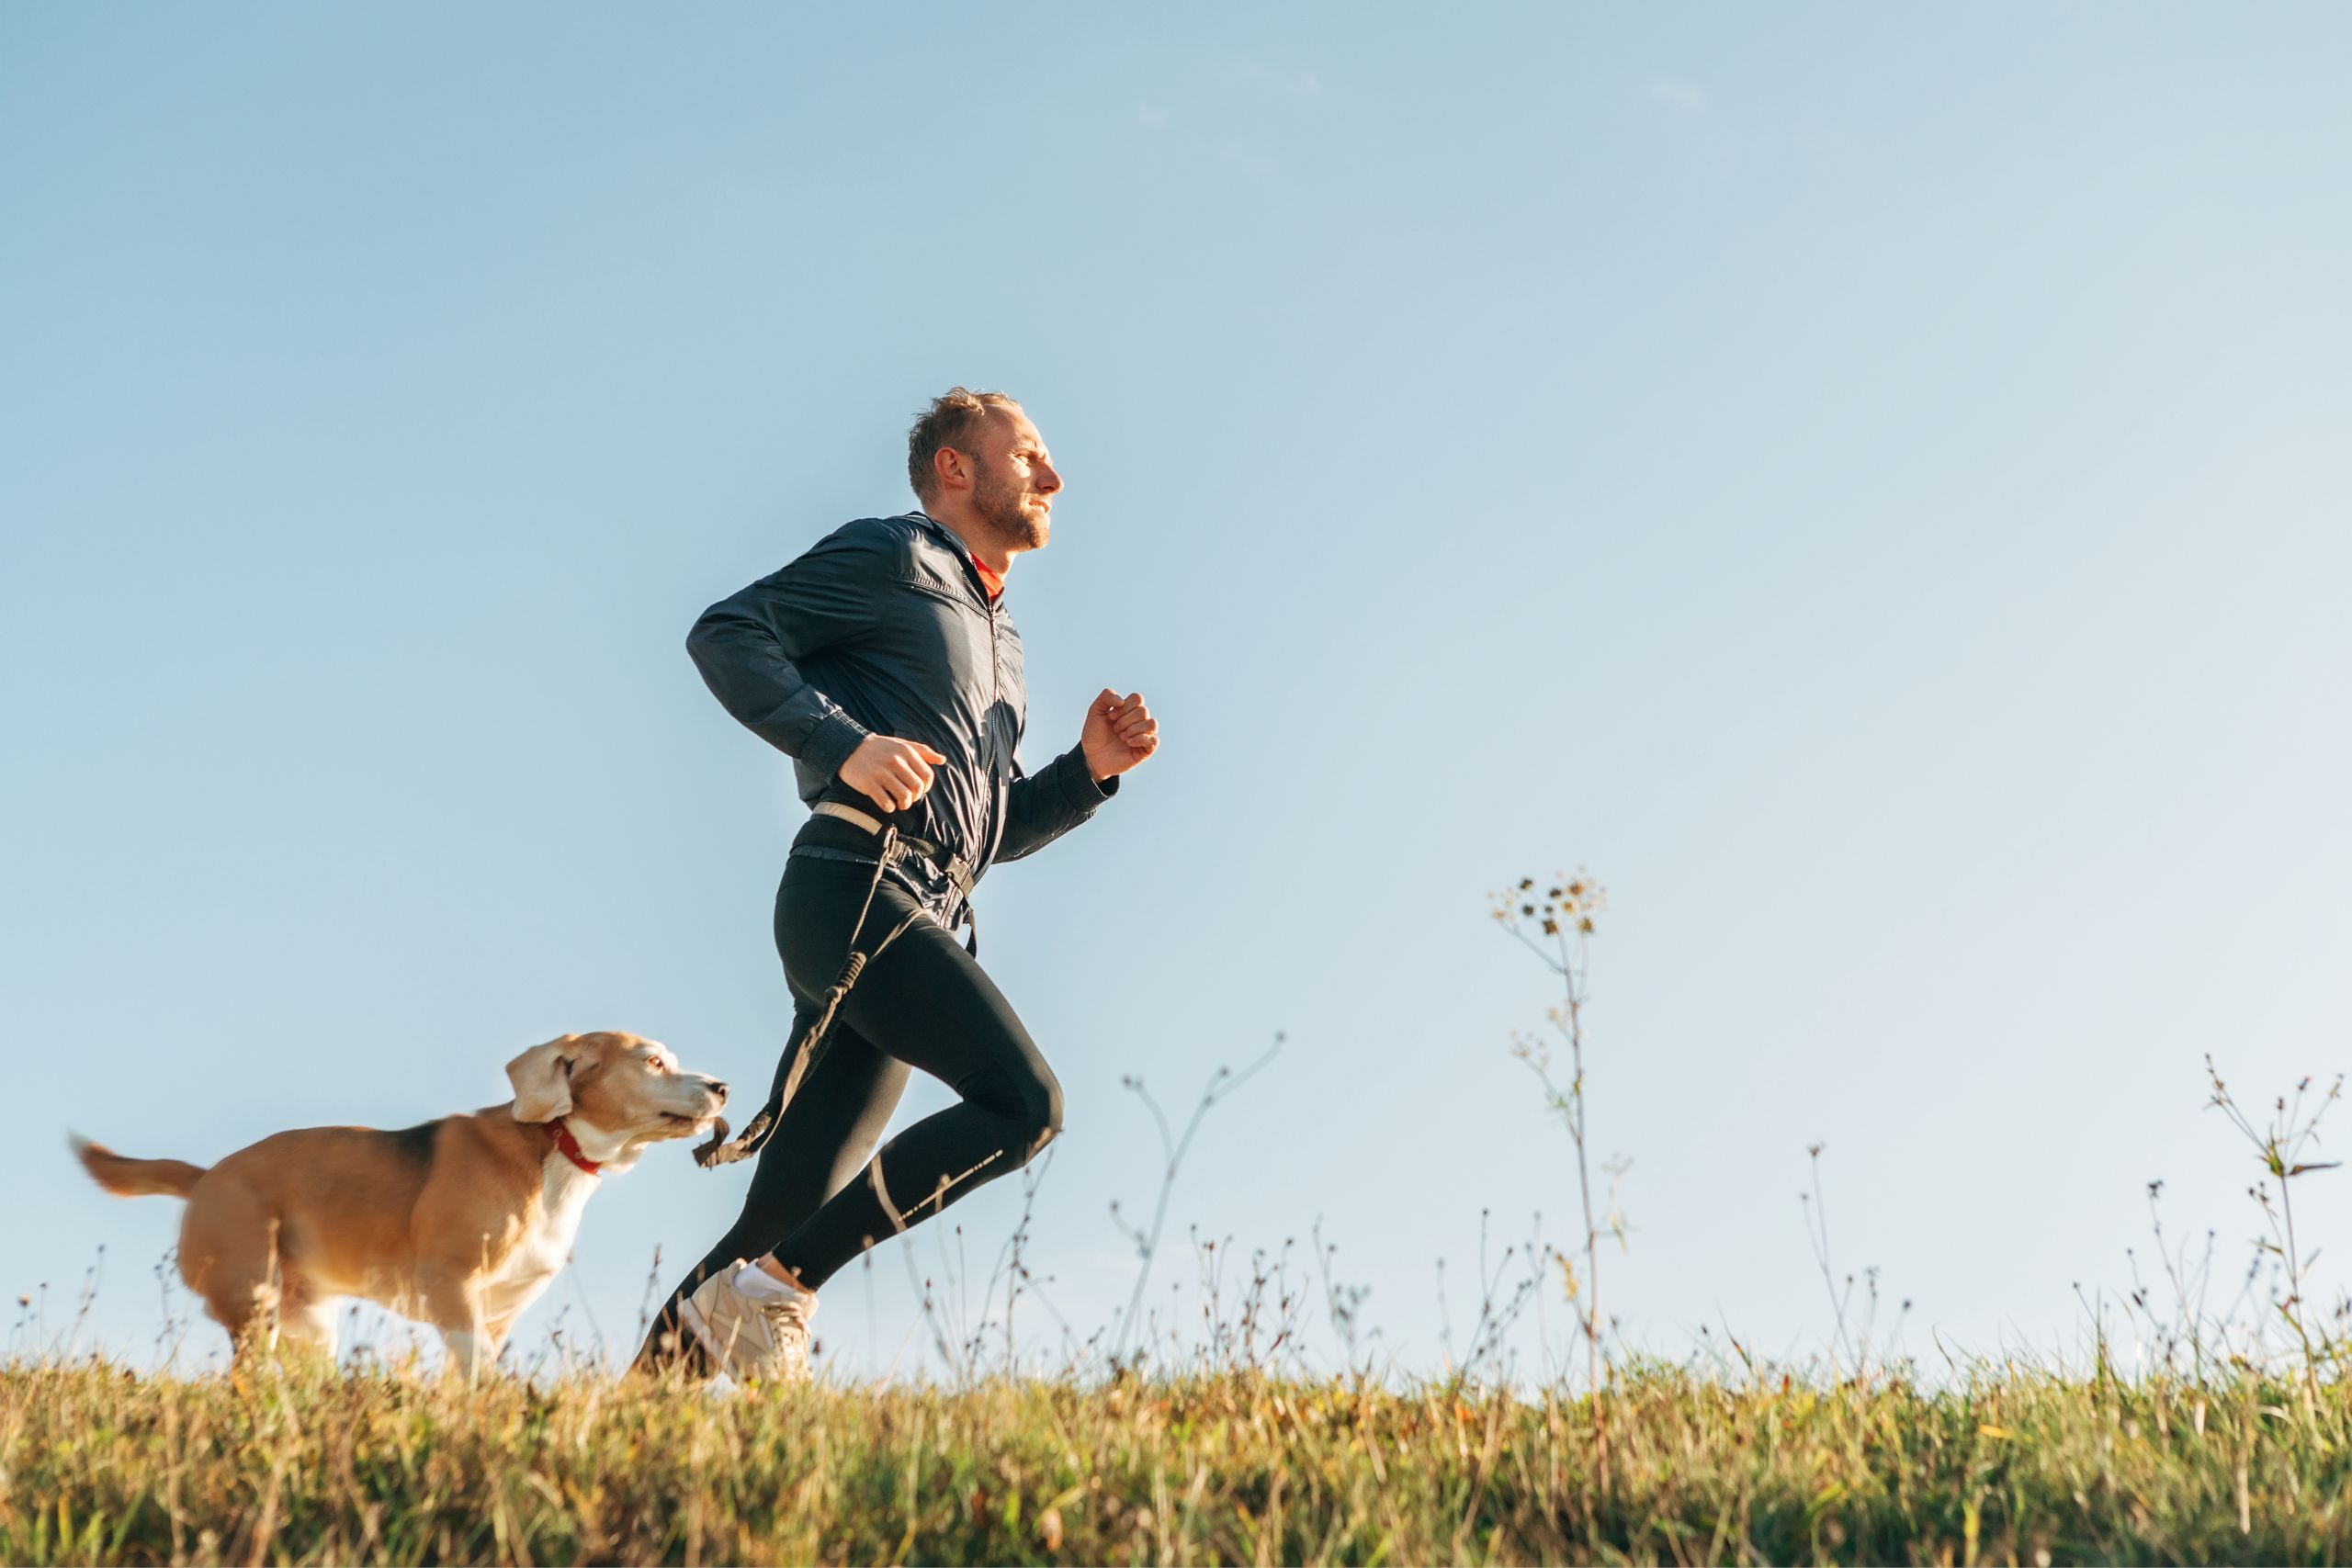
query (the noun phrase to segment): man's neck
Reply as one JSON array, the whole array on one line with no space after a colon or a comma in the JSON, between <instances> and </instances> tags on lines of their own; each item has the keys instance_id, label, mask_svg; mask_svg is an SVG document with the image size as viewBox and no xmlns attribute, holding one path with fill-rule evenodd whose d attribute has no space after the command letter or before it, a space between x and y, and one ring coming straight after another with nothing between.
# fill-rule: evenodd
<instances>
[{"instance_id":1,"label":"man's neck","mask_svg":"<svg viewBox=\"0 0 2352 1568\"><path fill-rule=\"evenodd\" d=\"M922 509L923 514L956 535L962 540L975 559L984 564L1001 579L1007 575L1014 553L999 536L967 513L943 504L936 508L926 504Z\"/></svg>"}]
</instances>

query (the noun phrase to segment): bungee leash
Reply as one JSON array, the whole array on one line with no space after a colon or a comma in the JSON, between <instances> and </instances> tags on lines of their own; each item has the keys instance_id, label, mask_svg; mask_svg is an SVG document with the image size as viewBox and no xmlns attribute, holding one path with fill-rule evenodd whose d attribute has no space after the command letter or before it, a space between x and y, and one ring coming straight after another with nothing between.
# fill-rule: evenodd
<instances>
[{"instance_id":1,"label":"bungee leash","mask_svg":"<svg viewBox=\"0 0 2352 1568\"><path fill-rule=\"evenodd\" d=\"M922 853L937 861L940 852L927 842L900 835L895 827L842 807L827 812L877 829L881 840L874 872L852 932L842 970L828 989L820 1010L796 1049L788 1045L791 1066L762 1108L730 1142L727 1120L717 1118L709 1139L692 1151L698 1166L707 1170L757 1155L768 1141L783 1111L824 1050L839 1008L866 966L927 912L919 903L868 951L857 946L884 876L910 853ZM965 894L968 905L968 882L951 877Z\"/></svg>"}]
</instances>

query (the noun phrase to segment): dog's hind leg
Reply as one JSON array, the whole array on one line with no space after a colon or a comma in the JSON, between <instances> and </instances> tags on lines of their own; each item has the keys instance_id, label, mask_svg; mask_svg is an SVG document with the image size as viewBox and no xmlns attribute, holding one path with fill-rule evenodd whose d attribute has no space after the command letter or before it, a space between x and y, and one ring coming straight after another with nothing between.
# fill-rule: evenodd
<instances>
[{"instance_id":1,"label":"dog's hind leg","mask_svg":"<svg viewBox=\"0 0 2352 1568\"><path fill-rule=\"evenodd\" d=\"M182 1278L228 1335L240 1359L257 1343L265 1349L275 1341L284 1292L277 1244L277 1220L252 1192L240 1184L215 1179L203 1183L184 1215L177 1254Z\"/></svg>"},{"instance_id":2,"label":"dog's hind leg","mask_svg":"<svg viewBox=\"0 0 2352 1568\"><path fill-rule=\"evenodd\" d=\"M338 1337L336 1310L339 1303L337 1298L315 1296L297 1283L281 1287L278 1309L278 1329L282 1345L333 1360L337 1350Z\"/></svg>"}]
</instances>

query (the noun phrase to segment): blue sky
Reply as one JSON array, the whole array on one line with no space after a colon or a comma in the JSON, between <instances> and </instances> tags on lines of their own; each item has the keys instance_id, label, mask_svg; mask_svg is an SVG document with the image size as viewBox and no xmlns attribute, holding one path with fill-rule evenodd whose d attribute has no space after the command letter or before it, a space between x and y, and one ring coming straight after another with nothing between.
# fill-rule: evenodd
<instances>
[{"instance_id":1,"label":"blue sky","mask_svg":"<svg viewBox=\"0 0 2352 1568\"><path fill-rule=\"evenodd\" d=\"M1678 1353L1708 1324L1774 1353L1807 1354L1830 1327L1796 1197L1821 1141L1838 1269L1870 1265L1952 1345L2059 1344L2146 1240L2144 1183L2163 1177L2175 1235L2219 1230L2228 1275L2256 1228L2246 1158L2203 1101L2203 1053L2256 1097L2347 1063L2347 541L2352 15L2334 6L1197 8L793 13L771 7L194 11L49 5L0 17L0 981L14 1043L0 1286L69 1293L105 1243L98 1339L144 1354L175 1206L106 1200L66 1160L68 1125L130 1152L209 1160L286 1125L407 1122L503 1099L503 1061L565 1029L629 1028L739 1083L763 1080L788 1021L766 916L797 811L785 763L708 699L681 648L695 614L848 517L904 509L903 430L927 397L958 380L1021 396L1069 479L1050 550L1017 563L1009 592L1030 652L1032 765L1068 744L1097 688L1141 689L1163 718L1164 749L1086 831L984 884L989 963L1066 1084L1069 1127L1036 1198L1035 1262L1074 1325L1106 1322L1134 1276L1105 1203L1148 1204L1158 1173L1134 1073L1172 1108L1285 1030L1285 1054L1207 1121L1182 1178L1159 1280L1191 1287L1185 1228L1272 1248L1317 1223L1407 1364L1440 1357L1439 1257L1460 1335L1480 1224L1565 1235L1570 1152L1508 1044L1551 1000L1544 975L1490 925L1485 894L1522 873L1588 864L1612 894L1592 961L1594 1139L1632 1160L1610 1303L1630 1343ZM662 1150L600 1196L537 1329L567 1301L627 1338L656 1245L675 1260L720 1227L743 1183ZM885 1364L956 1237L939 1225L842 1287L828 1327L846 1364ZM1008 1181L952 1211L978 1275L1021 1206ZM2352 1202L2314 1177L2303 1198L2324 1232Z\"/></svg>"}]
</instances>

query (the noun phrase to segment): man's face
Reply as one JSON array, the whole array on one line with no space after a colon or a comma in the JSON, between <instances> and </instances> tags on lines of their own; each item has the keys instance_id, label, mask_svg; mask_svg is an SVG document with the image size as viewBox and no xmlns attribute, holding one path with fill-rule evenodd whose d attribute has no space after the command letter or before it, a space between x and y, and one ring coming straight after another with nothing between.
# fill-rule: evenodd
<instances>
[{"instance_id":1,"label":"man's face","mask_svg":"<svg viewBox=\"0 0 2352 1568\"><path fill-rule=\"evenodd\" d=\"M975 514L1013 550L1041 549L1048 541L1052 497L1063 487L1037 429L1019 409L994 408L977 434L972 453L975 473L972 504Z\"/></svg>"}]
</instances>

